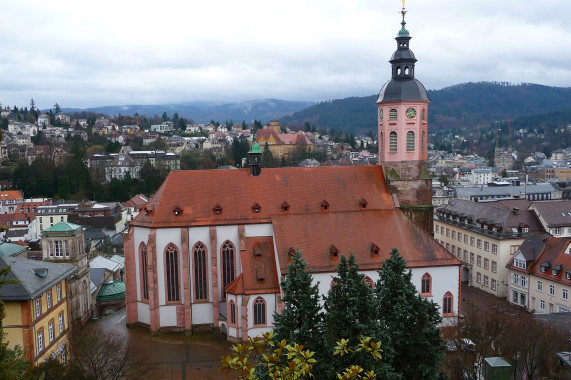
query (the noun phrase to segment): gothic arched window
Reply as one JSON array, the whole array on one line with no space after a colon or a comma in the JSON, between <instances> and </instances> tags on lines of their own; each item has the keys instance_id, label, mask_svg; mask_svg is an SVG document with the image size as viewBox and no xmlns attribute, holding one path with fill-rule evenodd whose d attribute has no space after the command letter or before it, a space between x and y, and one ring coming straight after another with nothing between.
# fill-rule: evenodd
<instances>
[{"instance_id":1,"label":"gothic arched window","mask_svg":"<svg viewBox=\"0 0 571 380\"><path fill-rule=\"evenodd\" d=\"M177 302L180 300L179 281L179 267L178 248L173 244L171 243L166 246L165 252L165 259L166 281L167 298L167 302Z\"/></svg>"},{"instance_id":2,"label":"gothic arched window","mask_svg":"<svg viewBox=\"0 0 571 380\"><path fill-rule=\"evenodd\" d=\"M148 273L147 264L148 266L147 248L145 244L142 242L139 248L140 253L140 257L141 289L141 296L143 300L149 300L148 291Z\"/></svg>"},{"instance_id":3,"label":"gothic arched window","mask_svg":"<svg viewBox=\"0 0 571 380\"><path fill-rule=\"evenodd\" d=\"M449 316L453 315L453 298L452 293L448 292L444 295L443 300L443 313L442 311L443 316Z\"/></svg>"},{"instance_id":4,"label":"gothic arched window","mask_svg":"<svg viewBox=\"0 0 571 380\"><path fill-rule=\"evenodd\" d=\"M234 278L235 274L235 250L234 246L230 241L226 241L222 246L222 283L223 299L225 298L225 294L224 289Z\"/></svg>"},{"instance_id":5,"label":"gothic arched window","mask_svg":"<svg viewBox=\"0 0 571 380\"><path fill-rule=\"evenodd\" d=\"M421 295L426 296L431 295L431 278L430 274L426 273L425 273L422 278L421 283Z\"/></svg>"},{"instance_id":6,"label":"gothic arched window","mask_svg":"<svg viewBox=\"0 0 571 380\"><path fill-rule=\"evenodd\" d=\"M199 242L194 246L193 252L194 266L194 269L195 300L208 300L208 296L207 287L208 283L207 274L207 264L206 249L203 243Z\"/></svg>"},{"instance_id":7,"label":"gothic arched window","mask_svg":"<svg viewBox=\"0 0 571 380\"><path fill-rule=\"evenodd\" d=\"M264 299L260 297L256 298L253 305L254 317L254 326L265 325L266 325L266 303Z\"/></svg>"}]
</instances>

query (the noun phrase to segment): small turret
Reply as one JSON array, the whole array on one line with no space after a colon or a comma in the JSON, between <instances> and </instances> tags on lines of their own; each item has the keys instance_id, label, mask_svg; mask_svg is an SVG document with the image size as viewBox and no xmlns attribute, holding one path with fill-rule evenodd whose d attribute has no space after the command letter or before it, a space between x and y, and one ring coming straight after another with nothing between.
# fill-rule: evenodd
<instances>
[{"instance_id":1,"label":"small turret","mask_svg":"<svg viewBox=\"0 0 571 380\"><path fill-rule=\"evenodd\" d=\"M262 152L260 147L258 143L254 140L251 149L248 153L249 158L250 174L253 176L261 176L261 166Z\"/></svg>"}]
</instances>

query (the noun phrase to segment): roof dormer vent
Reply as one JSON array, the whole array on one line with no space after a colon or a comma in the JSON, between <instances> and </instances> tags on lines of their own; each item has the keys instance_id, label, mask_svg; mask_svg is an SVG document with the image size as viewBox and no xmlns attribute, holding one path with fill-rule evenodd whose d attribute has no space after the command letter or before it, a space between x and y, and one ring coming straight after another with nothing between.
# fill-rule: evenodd
<instances>
[{"instance_id":1,"label":"roof dormer vent","mask_svg":"<svg viewBox=\"0 0 571 380\"><path fill-rule=\"evenodd\" d=\"M48 275L48 268L34 268L33 271L35 275L42 278L46 278Z\"/></svg>"}]
</instances>

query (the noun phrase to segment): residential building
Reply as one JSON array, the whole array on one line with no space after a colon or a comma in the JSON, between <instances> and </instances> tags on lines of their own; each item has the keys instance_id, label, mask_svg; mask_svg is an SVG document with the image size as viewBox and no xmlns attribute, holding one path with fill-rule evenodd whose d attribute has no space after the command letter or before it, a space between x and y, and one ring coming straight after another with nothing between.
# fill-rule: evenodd
<instances>
[{"instance_id":1,"label":"residential building","mask_svg":"<svg viewBox=\"0 0 571 380\"><path fill-rule=\"evenodd\" d=\"M162 123L157 125L151 125L151 131L156 132L162 133L166 133L170 132L174 130L174 126L172 122L168 121L166 121Z\"/></svg>"},{"instance_id":2,"label":"residential building","mask_svg":"<svg viewBox=\"0 0 571 380\"><path fill-rule=\"evenodd\" d=\"M311 152L313 149L313 144L303 132L293 133L279 133L275 131L280 129L278 121L274 120L270 122L270 127L265 127L257 131L256 136L256 140L263 150L265 148L266 144L275 159L289 158L297 151L305 150L307 152Z\"/></svg>"},{"instance_id":3,"label":"residential building","mask_svg":"<svg viewBox=\"0 0 571 380\"><path fill-rule=\"evenodd\" d=\"M21 191L17 190L10 190L6 191L0 191L0 214L11 214L15 213L19 205L24 202L24 198Z\"/></svg>"},{"instance_id":4,"label":"residential building","mask_svg":"<svg viewBox=\"0 0 571 380\"><path fill-rule=\"evenodd\" d=\"M107 154L103 155L97 154L90 157L89 162L90 171L97 179L106 182L110 182L113 178L124 180L129 174L131 178L137 179L140 178L140 170L147 161L156 168L167 172L180 169L180 156L173 153L168 153L161 151L132 151L131 147L127 146L123 146L118 154Z\"/></svg>"},{"instance_id":5,"label":"residential building","mask_svg":"<svg viewBox=\"0 0 571 380\"><path fill-rule=\"evenodd\" d=\"M434 221L434 238L438 241L451 253L462 261L462 281L472 286L499 297L505 298L508 293L508 275L506 266L530 231L541 231L541 227L532 212L528 210L530 202L526 200L510 200L493 202L479 203L462 200L455 200L444 206L437 209Z\"/></svg>"},{"instance_id":6,"label":"residential building","mask_svg":"<svg viewBox=\"0 0 571 380\"><path fill-rule=\"evenodd\" d=\"M38 236L41 236L44 230L53 226L58 223L63 222L67 222L68 218L68 214L75 210L79 205L79 203L52 203L51 205L41 206L37 206L36 217L36 228Z\"/></svg>"},{"instance_id":7,"label":"residential building","mask_svg":"<svg viewBox=\"0 0 571 380\"><path fill-rule=\"evenodd\" d=\"M456 188L456 195L458 199L468 200L476 202L500 200L505 199L526 199L530 201L560 199L562 194L551 183L541 183L533 185L505 186L490 186L468 187L460 187Z\"/></svg>"},{"instance_id":8,"label":"residential building","mask_svg":"<svg viewBox=\"0 0 571 380\"><path fill-rule=\"evenodd\" d=\"M557 200L559 201L539 202L534 202L529 208L534 212L542 226L543 230L556 237L571 237L571 200Z\"/></svg>"},{"instance_id":9,"label":"residential building","mask_svg":"<svg viewBox=\"0 0 571 380\"><path fill-rule=\"evenodd\" d=\"M509 273L509 302L525 308L530 312L539 313L554 313L571 312L571 302L570 298L571 284L571 239L554 237L547 234L534 234L527 238L507 265Z\"/></svg>"},{"instance_id":10,"label":"residential building","mask_svg":"<svg viewBox=\"0 0 571 380\"><path fill-rule=\"evenodd\" d=\"M93 314L93 309L90 294L90 288L89 267L87 259L87 254L84 248L84 231L82 226L67 222L60 222L44 230L41 236L43 261L50 262L72 264L76 269L69 281L71 322L82 324L88 320L89 316Z\"/></svg>"},{"instance_id":11,"label":"residential building","mask_svg":"<svg viewBox=\"0 0 571 380\"><path fill-rule=\"evenodd\" d=\"M0 256L0 268L10 267L10 271L5 280L17 280L17 283L10 283L3 285L0 289L0 296L4 303L5 316L2 322L6 340L9 347L20 346L24 352L24 359L34 365L39 365L48 359L54 358L65 364L67 358L70 324L69 278L77 270L73 265L60 264L17 258L8 258Z\"/></svg>"}]
</instances>

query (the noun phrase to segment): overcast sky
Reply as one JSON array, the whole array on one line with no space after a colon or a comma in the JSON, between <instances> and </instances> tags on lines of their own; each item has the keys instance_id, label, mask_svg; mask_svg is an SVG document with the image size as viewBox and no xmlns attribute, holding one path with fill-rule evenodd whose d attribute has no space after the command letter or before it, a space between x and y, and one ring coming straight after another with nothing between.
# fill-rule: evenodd
<instances>
[{"instance_id":1,"label":"overcast sky","mask_svg":"<svg viewBox=\"0 0 571 380\"><path fill-rule=\"evenodd\" d=\"M40 108L52 107L56 101L63 107L88 107L108 105L181 103L200 100L229 102L268 98L315 101L376 94L390 75L389 59L396 46L394 38L400 28L401 0L294 0L284 1L254 0L166 0L156 1L98 0L0 0L0 102L4 106L28 106L32 97ZM571 0L409 0L406 4L407 28L413 37L410 45L418 60L415 75L429 90L469 81L492 81L527 82L566 87L571 86Z\"/></svg>"}]
</instances>

